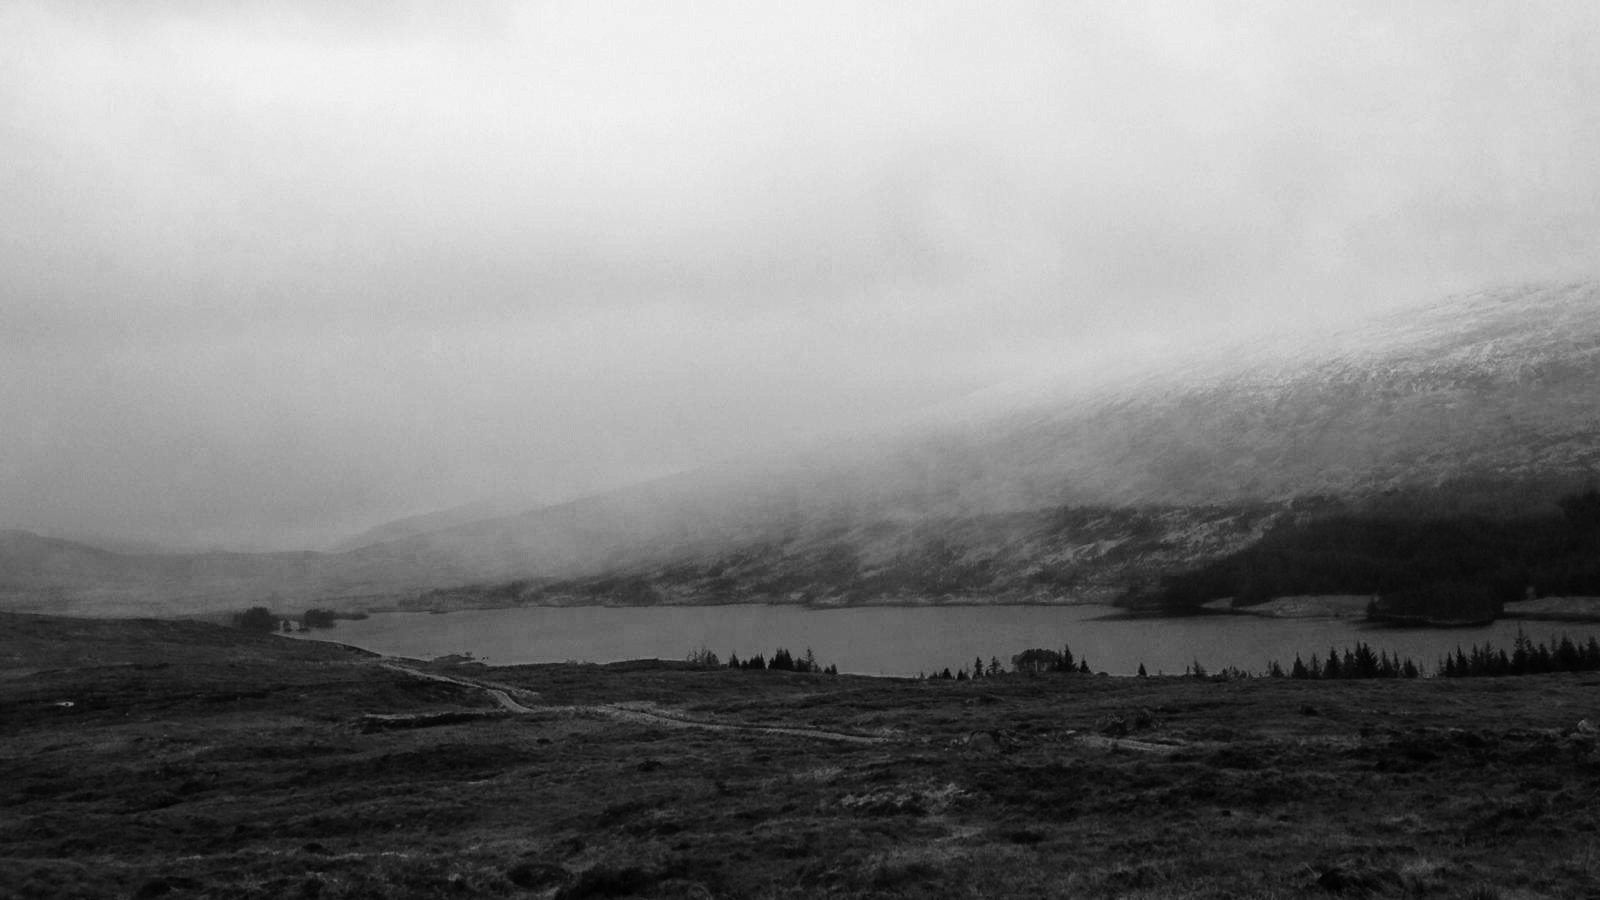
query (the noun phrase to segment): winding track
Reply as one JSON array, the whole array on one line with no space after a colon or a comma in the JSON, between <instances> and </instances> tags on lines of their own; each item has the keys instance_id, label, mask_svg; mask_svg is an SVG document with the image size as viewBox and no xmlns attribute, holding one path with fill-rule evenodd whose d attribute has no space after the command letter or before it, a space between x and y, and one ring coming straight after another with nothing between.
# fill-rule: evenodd
<instances>
[{"instance_id":1,"label":"winding track","mask_svg":"<svg viewBox=\"0 0 1600 900\"><path fill-rule=\"evenodd\" d=\"M549 713L596 714L620 721L696 729L728 733L744 733L795 737L858 744L878 744L886 742L888 738L821 729L739 724L712 721L656 711L640 703L529 707L512 696L512 691L525 698L538 695L521 689L499 687L468 679L421 670L391 660L380 663L385 668L411 676L477 690L487 693L500 708L519 715Z\"/></svg>"},{"instance_id":2,"label":"winding track","mask_svg":"<svg viewBox=\"0 0 1600 900\"><path fill-rule=\"evenodd\" d=\"M539 696L535 692L416 669L392 660L379 663L384 667L406 675L481 691L489 695L501 709L517 715L541 714L598 715L629 723L697 729L716 732L773 735L867 745L886 743L891 738L820 729L728 723L694 718L653 708L646 702L629 702L596 705L528 706L513 697L513 693L527 699ZM1074 740L1083 745L1104 750L1121 750L1166 755L1185 749L1183 744L1160 743L1090 734L1074 734Z\"/></svg>"}]
</instances>

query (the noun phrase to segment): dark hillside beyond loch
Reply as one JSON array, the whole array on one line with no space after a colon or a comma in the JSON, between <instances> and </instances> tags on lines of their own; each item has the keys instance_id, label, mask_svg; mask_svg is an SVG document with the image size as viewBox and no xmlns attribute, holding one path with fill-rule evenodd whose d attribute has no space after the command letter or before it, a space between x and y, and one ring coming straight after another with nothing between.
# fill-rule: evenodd
<instances>
[{"instance_id":1,"label":"dark hillside beyond loch","mask_svg":"<svg viewBox=\"0 0 1600 900\"><path fill-rule=\"evenodd\" d=\"M1475 624L1491 621L1505 612L1507 604L1547 597L1600 597L1600 491L1563 496L1548 514L1493 518L1486 514L1441 515L1422 509L1407 517L1389 500L1385 512L1359 513L1343 511L1279 523L1250 547L1185 573L1165 576L1158 591L1134 600L1172 612L1190 612L1217 598L1231 598L1235 607L1249 607L1281 596L1370 594L1376 599L1367 617L1377 621L1422 624Z\"/></svg>"}]
</instances>

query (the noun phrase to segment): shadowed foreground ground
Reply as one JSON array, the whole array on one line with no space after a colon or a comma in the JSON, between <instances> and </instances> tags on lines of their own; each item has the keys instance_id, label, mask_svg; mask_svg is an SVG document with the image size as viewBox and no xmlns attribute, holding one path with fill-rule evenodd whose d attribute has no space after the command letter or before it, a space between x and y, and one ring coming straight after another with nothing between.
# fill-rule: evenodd
<instances>
[{"instance_id":1,"label":"shadowed foreground ground","mask_svg":"<svg viewBox=\"0 0 1600 900\"><path fill-rule=\"evenodd\" d=\"M1600 751L1588 723L1600 722L1600 675L1375 682L1209 681L1068 676L927 682L686 668L678 664L488 667L397 665L336 645L262 637L192 623L98 622L0 615L0 894L21 896L586 897L1038 896L1137 897L1568 897L1600 894Z\"/></svg>"}]
</instances>

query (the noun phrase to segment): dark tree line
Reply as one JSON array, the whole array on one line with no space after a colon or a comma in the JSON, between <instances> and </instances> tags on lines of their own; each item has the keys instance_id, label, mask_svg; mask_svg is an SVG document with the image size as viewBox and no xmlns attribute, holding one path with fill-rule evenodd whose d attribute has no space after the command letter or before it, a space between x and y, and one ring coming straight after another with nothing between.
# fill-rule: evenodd
<instances>
[{"instance_id":1,"label":"dark tree line","mask_svg":"<svg viewBox=\"0 0 1600 900\"><path fill-rule=\"evenodd\" d=\"M803 673L838 674L837 666L832 664L823 666L818 663L812 650L808 647L803 657L797 657L785 648L779 647L769 659L759 653L742 660L734 653L730 653L726 666L731 669L785 671ZM715 654L711 654L709 665L719 665Z\"/></svg>"},{"instance_id":2,"label":"dark tree line","mask_svg":"<svg viewBox=\"0 0 1600 900\"><path fill-rule=\"evenodd\" d=\"M1509 654L1502 648L1495 648L1487 641L1482 645L1473 645L1465 652L1458 646L1455 653L1441 659L1438 666L1438 674L1445 677L1486 677L1600 670L1600 643L1592 634L1586 643L1578 644L1565 635L1547 645L1543 643L1534 644L1520 629Z\"/></svg>"},{"instance_id":3,"label":"dark tree line","mask_svg":"<svg viewBox=\"0 0 1600 900\"><path fill-rule=\"evenodd\" d=\"M1600 671L1600 640L1591 635L1585 643L1575 642L1566 635L1547 644L1535 644L1520 629L1510 651L1485 643L1441 657L1433 674L1444 677L1504 676L1564 672ZM1289 667L1270 660L1262 677L1314 680L1414 679L1428 674L1414 660L1359 642L1348 648L1330 647L1325 657L1314 652L1307 658L1298 652ZM1012 672L1027 675L1091 673L1086 659L1076 657L1065 643L1059 650L1030 648L1012 656ZM727 668L838 674L837 666L819 666L810 648L799 658L780 646L770 659L760 654L742 660L730 653ZM979 655L971 666L953 670L948 667L921 677L936 680L963 681L1008 675L1006 667L995 656L986 664ZM1184 677L1220 681L1254 678L1256 674L1231 666L1212 673L1196 658L1185 668ZM701 665L722 666L716 654L702 648L688 658ZM1149 677L1143 662L1138 666L1138 677Z\"/></svg>"},{"instance_id":4,"label":"dark tree line","mask_svg":"<svg viewBox=\"0 0 1600 900\"><path fill-rule=\"evenodd\" d=\"M1341 653L1331 646L1325 661L1313 653L1308 664L1298 653L1287 674L1275 660L1269 665L1269 676L1303 679L1345 679L1418 678L1423 673L1413 660L1396 655L1392 656L1386 651L1375 652L1362 641L1353 648L1347 648Z\"/></svg>"},{"instance_id":5,"label":"dark tree line","mask_svg":"<svg viewBox=\"0 0 1600 900\"><path fill-rule=\"evenodd\" d=\"M998 657L992 656L989 662L985 664L980 656L976 656L970 669L963 667L954 671L947 667L940 671L934 673L931 678L938 680L946 680L963 681L997 677L1007 674L1007 670ZM918 676L923 679L930 677L924 673Z\"/></svg>"},{"instance_id":6,"label":"dark tree line","mask_svg":"<svg viewBox=\"0 0 1600 900\"><path fill-rule=\"evenodd\" d=\"M1600 643L1593 635L1582 645L1565 635L1549 644L1535 644L1519 629L1510 653L1487 642L1445 656L1438 661L1435 674L1442 677L1489 677L1600 670ZM1415 678L1424 674L1414 661L1384 652L1375 653L1364 642L1341 652L1331 647L1325 660L1313 654L1307 663L1298 654L1288 674L1291 678L1318 679Z\"/></svg>"},{"instance_id":7,"label":"dark tree line","mask_svg":"<svg viewBox=\"0 0 1600 900\"><path fill-rule=\"evenodd\" d=\"M1600 640L1592 635L1582 644L1565 635L1547 644L1535 644L1520 629L1509 652L1488 642L1449 654L1439 660L1434 674L1443 677L1492 677L1567 672L1600 671ZM1342 651L1331 646L1325 658L1314 653L1307 659L1298 653L1287 671L1276 661L1271 661L1265 674L1269 677L1328 680L1418 678L1426 674L1414 660L1384 651L1375 651L1363 641ZM1185 671L1188 676L1221 680L1253 677L1233 667L1211 676L1197 660ZM1140 676L1146 675L1141 663Z\"/></svg>"},{"instance_id":8,"label":"dark tree line","mask_svg":"<svg viewBox=\"0 0 1600 900\"><path fill-rule=\"evenodd\" d=\"M266 606L254 606L243 612L234 614L232 624L242 629L259 632L290 631L293 622L293 618L282 618ZM309 608L300 617L300 629L333 628L338 619L364 619L368 616L363 612L341 613L333 609Z\"/></svg>"}]
</instances>

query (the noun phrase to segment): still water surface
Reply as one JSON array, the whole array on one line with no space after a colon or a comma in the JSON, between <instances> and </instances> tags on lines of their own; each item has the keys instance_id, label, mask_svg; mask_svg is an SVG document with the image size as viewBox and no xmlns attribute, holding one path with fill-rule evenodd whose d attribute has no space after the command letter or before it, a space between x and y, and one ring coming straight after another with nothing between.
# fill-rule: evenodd
<instances>
[{"instance_id":1,"label":"still water surface","mask_svg":"<svg viewBox=\"0 0 1600 900\"><path fill-rule=\"evenodd\" d=\"M1196 658L1210 671L1229 666L1260 672L1275 658L1288 668L1296 653L1326 655L1331 645L1342 649L1358 642L1412 658L1428 673L1443 653L1487 640L1509 648L1520 624L1533 640L1546 642L1564 633L1579 641L1600 630L1594 623L1518 622L1506 619L1478 629L1384 629L1349 619L1275 619L1222 615L1160 620L1114 618L1115 610L1102 606L1055 606L870 607L817 610L787 606L735 605L731 606L622 608L588 607L475 610L445 614L383 613L308 635L343 642L388 655L422 658L465 652L492 664L575 661L604 662L642 658L680 659L703 646L725 659L731 650L743 658L759 652L769 657L779 645L800 656L810 647L821 665L836 664L842 672L877 675L913 675L970 666L976 657L1001 659L1031 647L1059 648L1066 643L1096 671L1132 675L1142 662L1150 673L1178 674Z\"/></svg>"}]
</instances>

